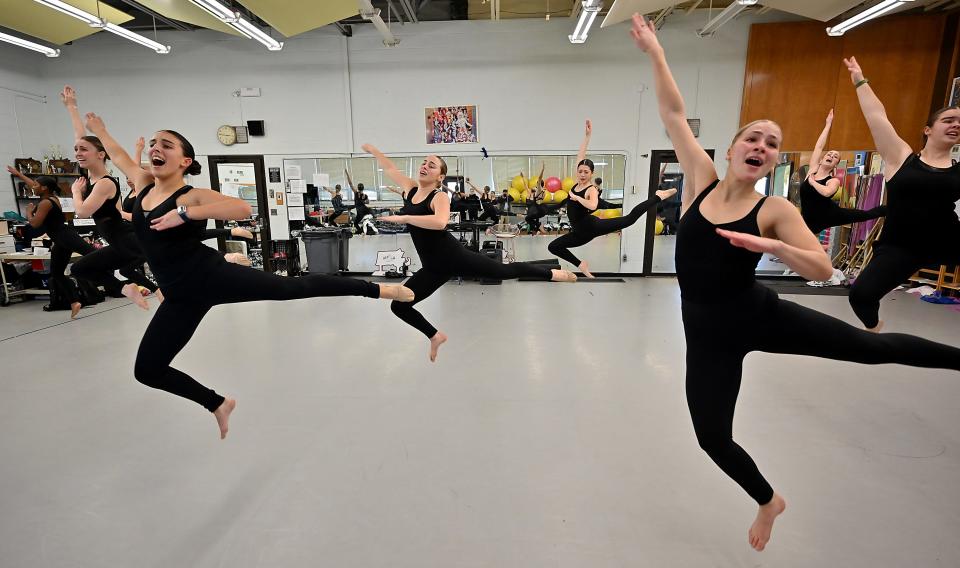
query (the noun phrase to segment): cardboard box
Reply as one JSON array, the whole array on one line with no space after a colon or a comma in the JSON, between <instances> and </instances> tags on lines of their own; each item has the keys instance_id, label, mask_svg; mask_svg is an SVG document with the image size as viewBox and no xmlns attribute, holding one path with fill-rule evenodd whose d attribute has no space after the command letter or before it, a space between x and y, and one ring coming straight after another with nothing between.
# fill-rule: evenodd
<instances>
[{"instance_id":1,"label":"cardboard box","mask_svg":"<svg viewBox=\"0 0 960 568\"><path fill-rule=\"evenodd\" d=\"M9 233L9 221L5 220L0 220L0 235L8 235Z\"/></svg>"}]
</instances>

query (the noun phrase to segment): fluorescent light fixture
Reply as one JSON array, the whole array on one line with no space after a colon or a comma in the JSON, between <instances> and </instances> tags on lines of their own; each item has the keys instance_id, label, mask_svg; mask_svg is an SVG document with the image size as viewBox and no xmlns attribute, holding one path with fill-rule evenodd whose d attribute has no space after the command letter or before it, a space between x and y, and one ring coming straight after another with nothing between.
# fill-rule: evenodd
<instances>
[{"instance_id":1,"label":"fluorescent light fixture","mask_svg":"<svg viewBox=\"0 0 960 568\"><path fill-rule=\"evenodd\" d=\"M225 23L249 39L252 39L262 44L272 51L278 51L282 49L284 44L265 33L256 26L241 16L238 12L216 0L190 0L191 2L204 10L212 16Z\"/></svg>"},{"instance_id":2,"label":"fluorescent light fixture","mask_svg":"<svg viewBox=\"0 0 960 568\"><path fill-rule=\"evenodd\" d=\"M149 48L154 50L157 54L168 54L170 51L170 47L162 44L126 29L111 23L107 23L104 27L105 30L119 36Z\"/></svg>"},{"instance_id":3,"label":"fluorescent light fixture","mask_svg":"<svg viewBox=\"0 0 960 568\"><path fill-rule=\"evenodd\" d=\"M191 2L204 10L217 19L226 23L232 23L239 20L239 15L233 10L222 4L216 0L191 0Z\"/></svg>"},{"instance_id":4,"label":"fluorescent light fixture","mask_svg":"<svg viewBox=\"0 0 960 568\"><path fill-rule=\"evenodd\" d=\"M5 42L42 53L48 57L58 57L60 54L60 50L52 48L23 39L0 32L0 41Z\"/></svg>"},{"instance_id":5,"label":"fluorescent light fixture","mask_svg":"<svg viewBox=\"0 0 960 568\"><path fill-rule=\"evenodd\" d=\"M154 50L157 54L166 54L170 52L170 46L166 46L148 38L111 23L94 15L59 0L34 0L40 4L46 6L73 17L86 23L92 27L100 28L119 36Z\"/></svg>"},{"instance_id":6,"label":"fluorescent light fixture","mask_svg":"<svg viewBox=\"0 0 960 568\"><path fill-rule=\"evenodd\" d=\"M60 0L34 0L38 3L80 20L83 21L92 27L103 27L104 23L102 19L96 16Z\"/></svg>"},{"instance_id":7,"label":"fluorescent light fixture","mask_svg":"<svg viewBox=\"0 0 960 568\"><path fill-rule=\"evenodd\" d=\"M827 34L831 36L841 36L847 31L865 22L880 16L906 3L915 1L913 0L885 0L857 14L835 26L826 28Z\"/></svg>"},{"instance_id":8,"label":"fluorescent light fixture","mask_svg":"<svg viewBox=\"0 0 960 568\"><path fill-rule=\"evenodd\" d=\"M713 18L701 29L696 32L701 37L712 36L718 29L737 16L748 7L756 4L758 0L738 0L732 3Z\"/></svg>"},{"instance_id":9,"label":"fluorescent light fixture","mask_svg":"<svg viewBox=\"0 0 960 568\"><path fill-rule=\"evenodd\" d=\"M570 42L576 44L581 44L585 42L589 31L597 15L603 7L603 2L599 0L582 0L579 18L572 35L568 36Z\"/></svg>"}]
</instances>

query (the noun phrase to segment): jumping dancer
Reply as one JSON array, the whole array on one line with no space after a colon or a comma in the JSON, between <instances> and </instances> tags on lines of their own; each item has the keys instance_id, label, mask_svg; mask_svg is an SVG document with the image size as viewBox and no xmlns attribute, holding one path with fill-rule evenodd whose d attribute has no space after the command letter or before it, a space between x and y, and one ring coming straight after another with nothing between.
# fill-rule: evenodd
<instances>
[{"instance_id":1,"label":"jumping dancer","mask_svg":"<svg viewBox=\"0 0 960 568\"><path fill-rule=\"evenodd\" d=\"M126 176L132 178L138 190L133 216L136 233L164 292L165 298L147 328L138 351L134 372L140 383L195 401L215 415L222 439L227 433L229 416L236 404L235 400L221 396L170 365L175 356L184 348L207 312L215 305L264 300L287 300L324 296L361 296L411 302L413 295L406 287L380 285L360 280L321 275L294 278L280 276L226 262L219 253L201 242L203 228L208 219L235 220L250 218L251 206L242 200L226 196L209 189L195 189L184 183L184 175L195 175L201 172L192 145L180 134L167 130L156 132L149 148L150 172L144 172L112 137L99 117L88 112L86 126L102 141Z\"/></svg>"},{"instance_id":2,"label":"jumping dancer","mask_svg":"<svg viewBox=\"0 0 960 568\"><path fill-rule=\"evenodd\" d=\"M446 194L439 189L447 172L447 164L436 155L426 156L420 168L417 182L400 171L394 163L374 146L367 144L361 148L375 157L385 173L402 188L408 188L404 195L404 206L398 215L385 216L381 220L397 223L406 223L423 267L404 283L416 295L412 303L391 303L391 310L400 318L423 333L430 341L429 359L435 362L439 348L447 339L447 335L433 327L414 306L431 295L453 277L485 277L503 279L527 277L548 281L575 281L576 277L567 270L547 269L531 264L519 263L504 264L465 248L446 229L449 220L450 202Z\"/></svg>"},{"instance_id":3,"label":"jumping dancer","mask_svg":"<svg viewBox=\"0 0 960 568\"><path fill-rule=\"evenodd\" d=\"M64 274L74 252L84 255L94 252L95 248L81 237L66 221L59 198L59 187L55 178L42 176L35 180L31 179L12 167L7 166L7 170L21 179L40 199L38 204L30 203L27 208L27 219L32 228L42 228L52 241L50 270L51 290L55 287L63 292L70 304L71 318L76 318L82 306L75 288ZM53 309L51 304L43 308L48 311Z\"/></svg>"},{"instance_id":4,"label":"jumping dancer","mask_svg":"<svg viewBox=\"0 0 960 568\"><path fill-rule=\"evenodd\" d=\"M145 259L131 226L123 221L118 204L120 197L119 181L107 175L106 163L109 156L100 140L95 136L87 136L77 105L76 94L72 87L65 85L60 98L70 114L76 140L74 148L77 161L80 167L86 169L87 177L78 178L72 186L75 214L80 217L88 217L94 220L98 233L109 245L84 256L73 265L72 273L103 287L108 294L115 297L124 296L146 310L147 304L140 291L140 286L152 292L156 291L157 285L145 276L142 269ZM116 279L113 274L117 269L129 281L126 285Z\"/></svg>"},{"instance_id":5,"label":"jumping dancer","mask_svg":"<svg viewBox=\"0 0 960 568\"><path fill-rule=\"evenodd\" d=\"M923 129L924 141L922 150L917 155L897 133L887 117L883 105L870 86L855 58L843 59L856 90L861 108L884 164L883 174L886 184L888 210L881 235L874 245L874 256L850 289L849 301L855 313L867 329L878 332L884 323L879 319L879 307L882 297L909 278L917 269L930 264L960 265L960 220L955 210L955 204L960 198L960 165L950 159L951 148L960 142L960 108L954 106L941 109L932 114Z\"/></svg>"},{"instance_id":6,"label":"jumping dancer","mask_svg":"<svg viewBox=\"0 0 960 568\"><path fill-rule=\"evenodd\" d=\"M840 189L840 181L833 176L840 159L840 153L832 150L822 154L833 122L833 109L827 117L825 126L817 141L813 152L810 157L808 175L801 184L799 189L802 217L812 232L817 234L830 227L875 219L886 215L886 206L880 206L867 211L854 208L842 208L832 199Z\"/></svg>"},{"instance_id":7,"label":"jumping dancer","mask_svg":"<svg viewBox=\"0 0 960 568\"><path fill-rule=\"evenodd\" d=\"M656 191L656 196L636 205L628 215L612 219L600 219L592 215L593 211L597 210L599 202L598 191L591 181L594 171L594 163L585 157L592 131L591 121L587 120L584 138L577 156L577 184L569 193L567 203L567 215L571 225L571 231L555 239L547 247L551 253L575 266L588 278L594 277L589 271L588 264L575 256L569 249L581 246L600 236L622 230L636 223L643 214L658 203L676 193L676 189Z\"/></svg>"},{"instance_id":8,"label":"jumping dancer","mask_svg":"<svg viewBox=\"0 0 960 568\"><path fill-rule=\"evenodd\" d=\"M687 347L686 396L699 445L724 472L739 484L760 506L748 534L750 545L762 551L769 539L775 518L785 510L785 500L768 484L749 455L733 440L732 427L744 356L751 351L797 354L869 364L896 363L920 367L960 370L960 349L903 334L873 334L849 325L837 319L783 300L755 280L755 269L763 253L773 253L804 277L823 281L833 272L829 259L792 204L781 197L761 197L754 189L755 183L768 175L777 164L782 133L778 124L767 120L753 121L737 132L727 153L727 175L719 181L712 159L701 147L687 124L684 102L668 66L653 24L635 13L631 33L638 47L647 54L652 64L660 116L671 139L686 178L680 225L676 245L676 264Z\"/></svg>"}]
</instances>

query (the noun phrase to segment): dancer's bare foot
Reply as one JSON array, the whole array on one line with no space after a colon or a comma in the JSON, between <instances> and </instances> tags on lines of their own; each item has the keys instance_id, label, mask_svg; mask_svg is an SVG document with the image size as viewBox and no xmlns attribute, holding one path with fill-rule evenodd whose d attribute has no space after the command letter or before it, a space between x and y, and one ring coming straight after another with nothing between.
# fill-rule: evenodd
<instances>
[{"instance_id":1,"label":"dancer's bare foot","mask_svg":"<svg viewBox=\"0 0 960 568\"><path fill-rule=\"evenodd\" d=\"M578 267L580 271L585 277L590 278L595 278L595 276L589 272L588 262L582 260Z\"/></svg>"},{"instance_id":2,"label":"dancer's bare foot","mask_svg":"<svg viewBox=\"0 0 960 568\"><path fill-rule=\"evenodd\" d=\"M757 551L763 551L767 543L770 539L773 523L777 516L784 512L786 505L785 501L779 494L775 493L770 502L764 505L760 506L755 520L748 533L749 544Z\"/></svg>"},{"instance_id":3,"label":"dancer's bare foot","mask_svg":"<svg viewBox=\"0 0 960 568\"><path fill-rule=\"evenodd\" d=\"M158 303L162 303L164 301L164 297L160 289L157 289L154 294L157 299L158 299Z\"/></svg>"},{"instance_id":4,"label":"dancer's bare foot","mask_svg":"<svg viewBox=\"0 0 960 568\"><path fill-rule=\"evenodd\" d=\"M253 233L246 229L236 227L231 229L231 236L245 239L249 240L253 240Z\"/></svg>"},{"instance_id":5,"label":"dancer's bare foot","mask_svg":"<svg viewBox=\"0 0 960 568\"><path fill-rule=\"evenodd\" d=\"M448 340L448 336L442 332L438 331L434 336L430 338L430 361L435 362L437 358L438 352L440 346Z\"/></svg>"},{"instance_id":6,"label":"dancer's bare foot","mask_svg":"<svg viewBox=\"0 0 960 568\"><path fill-rule=\"evenodd\" d=\"M395 300L401 302L412 302L415 298L414 292L410 289L401 285L391 285L379 284L380 292L379 298L384 299Z\"/></svg>"},{"instance_id":7,"label":"dancer's bare foot","mask_svg":"<svg viewBox=\"0 0 960 568\"><path fill-rule=\"evenodd\" d=\"M885 321L879 320L877 325L875 327L871 328L865 328L867 332L868 331L874 333L880 333L882 329L884 326L884 322Z\"/></svg>"},{"instance_id":8,"label":"dancer's bare foot","mask_svg":"<svg viewBox=\"0 0 960 568\"><path fill-rule=\"evenodd\" d=\"M561 282L577 282L577 276L573 273L567 270L559 269L552 269L552 281Z\"/></svg>"},{"instance_id":9,"label":"dancer's bare foot","mask_svg":"<svg viewBox=\"0 0 960 568\"><path fill-rule=\"evenodd\" d=\"M228 253L224 255L224 259L228 262L244 266L251 266L251 263L248 257L240 253Z\"/></svg>"},{"instance_id":10,"label":"dancer's bare foot","mask_svg":"<svg viewBox=\"0 0 960 568\"><path fill-rule=\"evenodd\" d=\"M147 301L141 292L139 286L133 283L129 283L124 285L121 291L123 296L129 299L139 307L145 310L149 309Z\"/></svg>"},{"instance_id":11,"label":"dancer's bare foot","mask_svg":"<svg viewBox=\"0 0 960 568\"><path fill-rule=\"evenodd\" d=\"M227 398L213 413L217 421L220 432L221 439L225 439L228 431L228 424L229 418L236 406L236 401L233 399Z\"/></svg>"},{"instance_id":12,"label":"dancer's bare foot","mask_svg":"<svg viewBox=\"0 0 960 568\"><path fill-rule=\"evenodd\" d=\"M662 190L658 190L654 193L664 201L668 199L672 196L677 193L676 187L671 189Z\"/></svg>"},{"instance_id":13,"label":"dancer's bare foot","mask_svg":"<svg viewBox=\"0 0 960 568\"><path fill-rule=\"evenodd\" d=\"M72 303L71 304L71 319L75 319L78 315L83 305L79 302L74 302Z\"/></svg>"}]
</instances>

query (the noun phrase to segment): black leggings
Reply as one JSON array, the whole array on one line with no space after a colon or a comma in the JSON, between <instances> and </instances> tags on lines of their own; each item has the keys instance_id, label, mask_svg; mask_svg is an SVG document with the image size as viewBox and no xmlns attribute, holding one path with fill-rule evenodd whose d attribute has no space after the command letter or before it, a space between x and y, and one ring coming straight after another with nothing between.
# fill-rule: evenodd
<instances>
[{"instance_id":1,"label":"black leggings","mask_svg":"<svg viewBox=\"0 0 960 568\"><path fill-rule=\"evenodd\" d=\"M552 270L537 265L518 262L506 264L472 251L463 249L450 251L431 268L422 268L403 284L415 293L415 302L406 303L395 301L391 303L391 309L395 315L424 334L427 338L431 338L438 332L414 306L431 295L453 277L482 277L500 279L532 278L547 281L552 280Z\"/></svg>"},{"instance_id":2,"label":"black leggings","mask_svg":"<svg viewBox=\"0 0 960 568\"><path fill-rule=\"evenodd\" d=\"M636 223L645 212L661 201L660 197L655 196L634 207L628 215L613 219L600 219L590 215L584 218L575 225L570 232L555 239L548 246L548 250L554 255L570 263L574 266L579 266L582 262L568 249L582 246L600 236L622 230Z\"/></svg>"},{"instance_id":3,"label":"black leggings","mask_svg":"<svg viewBox=\"0 0 960 568\"><path fill-rule=\"evenodd\" d=\"M751 351L804 355L867 364L894 363L918 367L960 370L960 349L904 334L877 334L856 328L838 319L778 298L776 293L758 285L739 298L725 299L723 304L696 304L684 301L682 305L687 348L686 396L699 445L720 468L761 505L768 503L773 495L773 490L750 457L733 439L732 430L735 406L740 386L744 356Z\"/></svg>"},{"instance_id":4,"label":"black leggings","mask_svg":"<svg viewBox=\"0 0 960 568\"><path fill-rule=\"evenodd\" d=\"M879 323L879 313L880 301L886 294L907 281L920 268L933 264L960 264L960 252L954 253L954 258L945 258L949 255L931 255L945 257L941 258L929 258L926 254L903 247L889 244L877 243L874 247L874 256L856 279L849 292L848 300L856 315L867 328L876 327Z\"/></svg>"},{"instance_id":5,"label":"black leggings","mask_svg":"<svg viewBox=\"0 0 960 568\"><path fill-rule=\"evenodd\" d=\"M325 296L363 296L371 298L379 298L379 288L377 284L355 279L322 275L299 277L283 277L230 263L219 262L198 274L202 279L187 292L169 291L146 329L138 350L134 372L136 379L144 385L166 391L198 403L212 412L223 402L224 398L186 374L169 365L189 341L207 312L215 305L266 300L276 301Z\"/></svg>"},{"instance_id":6,"label":"black leggings","mask_svg":"<svg viewBox=\"0 0 960 568\"><path fill-rule=\"evenodd\" d=\"M72 272L75 276L83 278L103 287L109 295L118 296L123 285L113 274L116 269L128 280L153 292L158 288L154 282L147 278L143 271L144 257L133 232L120 235L110 241L109 245L88 254L73 264Z\"/></svg>"},{"instance_id":7,"label":"black leggings","mask_svg":"<svg viewBox=\"0 0 960 568\"><path fill-rule=\"evenodd\" d=\"M886 216L887 212L887 206L879 206L869 210L863 210L852 208L832 208L821 217L813 218L804 218L807 225L814 234L818 234L827 228L852 223L858 223Z\"/></svg>"},{"instance_id":8,"label":"black leggings","mask_svg":"<svg viewBox=\"0 0 960 568\"><path fill-rule=\"evenodd\" d=\"M50 236L53 243L51 251L51 263L50 274L51 280L56 280L60 289L69 296L68 300L72 303L78 302L79 298L75 287L68 282L64 274L74 252L84 255L92 253L96 250L93 246L81 237L71 227L65 227Z\"/></svg>"}]
</instances>

